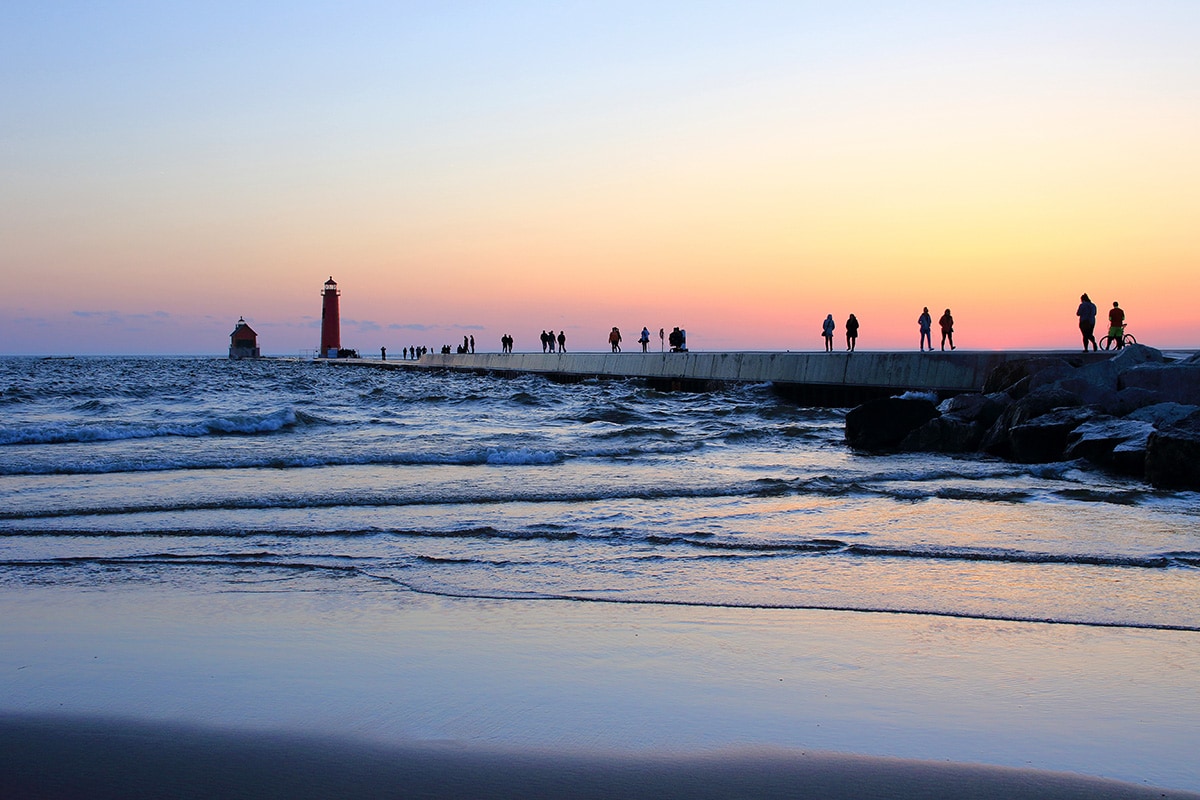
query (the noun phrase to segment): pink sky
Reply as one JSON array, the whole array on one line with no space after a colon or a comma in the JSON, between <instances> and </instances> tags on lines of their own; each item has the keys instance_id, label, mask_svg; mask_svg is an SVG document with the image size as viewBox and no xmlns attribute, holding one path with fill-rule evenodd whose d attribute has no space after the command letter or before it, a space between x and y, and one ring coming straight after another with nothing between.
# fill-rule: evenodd
<instances>
[{"instance_id":1,"label":"pink sky","mask_svg":"<svg viewBox=\"0 0 1200 800\"><path fill-rule=\"evenodd\" d=\"M604 350L607 330L685 326L693 349L817 349L824 314L859 316L862 349L914 348L919 310L954 310L959 345L968 348L1073 348L1078 341L1074 310L1085 290L1104 309L1119 299L1139 340L1165 348L1199 347L1200 83L1200 5L1154 1L1135 4L906 4L903 16L889 3L680 5L619 3L581 9L533 2L334 13L320 4L297 4L282 16L183 3L126 18L108 6L65 19L37 3L21 4L0 36L6 118L0 160L0 261L7 290L0 304L0 354L222 354L239 315L257 329L265 354L296 354L318 346L321 285L331 274L342 288L343 344L365 352L476 339L480 349L496 350L504 332L532 350L543 327L566 330L569 349Z\"/></svg>"}]
</instances>

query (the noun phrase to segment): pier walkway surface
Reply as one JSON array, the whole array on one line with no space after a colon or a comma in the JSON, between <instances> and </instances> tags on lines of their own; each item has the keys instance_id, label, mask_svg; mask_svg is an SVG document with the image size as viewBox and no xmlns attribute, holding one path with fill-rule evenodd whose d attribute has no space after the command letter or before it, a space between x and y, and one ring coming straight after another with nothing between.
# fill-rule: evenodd
<instances>
[{"instance_id":1,"label":"pier walkway surface","mask_svg":"<svg viewBox=\"0 0 1200 800\"><path fill-rule=\"evenodd\" d=\"M1111 358L1114 352L1086 353L1075 351L958 351L950 352L886 352L882 351L832 352L634 352L425 354L418 360L338 359L328 363L403 369L463 371L486 374L540 374L557 381L576 381L594 378L639 379L662 390L704 391L729 383L771 383L780 392L810 404L840 406L908 391L932 392L942 396L981 390L988 374L1002 363L1039 357L1060 357L1079 364Z\"/></svg>"}]
</instances>

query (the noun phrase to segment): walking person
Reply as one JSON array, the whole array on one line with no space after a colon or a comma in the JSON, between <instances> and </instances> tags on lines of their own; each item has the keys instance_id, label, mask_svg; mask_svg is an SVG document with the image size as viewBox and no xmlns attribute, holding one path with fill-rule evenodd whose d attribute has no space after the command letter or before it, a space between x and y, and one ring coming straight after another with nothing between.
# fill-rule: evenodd
<instances>
[{"instance_id":1,"label":"walking person","mask_svg":"<svg viewBox=\"0 0 1200 800\"><path fill-rule=\"evenodd\" d=\"M617 353L621 352L620 343L621 339L621 335L618 328L614 326L609 335L609 341L612 353Z\"/></svg>"},{"instance_id":2,"label":"walking person","mask_svg":"<svg viewBox=\"0 0 1200 800\"><path fill-rule=\"evenodd\" d=\"M833 352L833 337L836 326L832 314L828 314L822 325L822 333L825 343L825 352Z\"/></svg>"},{"instance_id":3,"label":"walking person","mask_svg":"<svg viewBox=\"0 0 1200 800\"><path fill-rule=\"evenodd\" d=\"M1098 345L1094 335L1094 330L1098 311L1096 306L1091 300L1085 292L1081 297L1081 301L1076 313L1079 319L1079 328L1081 332L1084 352L1088 352L1088 344L1090 343L1093 351L1098 351Z\"/></svg>"},{"instance_id":4,"label":"walking person","mask_svg":"<svg viewBox=\"0 0 1200 800\"><path fill-rule=\"evenodd\" d=\"M931 333L932 319L928 307L924 307L922 313L918 319L921 339L920 344L920 350L924 352L926 343L928 342L928 348L932 353L932 342Z\"/></svg>"},{"instance_id":5,"label":"walking person","mask_svg":"<svg viewBox=\"0 0 1200 800\"><path fill-rule=\"evenodd\" d=\"M846 331L847 349L850 353L855 350L859 327L859 323L855 315L852 312L845 324Z\"/></svg>"},{"instance_id":6,"label":"walking person","mask_svg":"<svg viewBox=\"0 0 1200 800\"><path fill-rule=\"evenodd\" d=\"M952 352L955 348L953 341L953 329L954 321L949 308L947 308L939 320L942 335L941 342L941 350L945 351L947 342L949 342Z\"/></svg>"}]
</instances>

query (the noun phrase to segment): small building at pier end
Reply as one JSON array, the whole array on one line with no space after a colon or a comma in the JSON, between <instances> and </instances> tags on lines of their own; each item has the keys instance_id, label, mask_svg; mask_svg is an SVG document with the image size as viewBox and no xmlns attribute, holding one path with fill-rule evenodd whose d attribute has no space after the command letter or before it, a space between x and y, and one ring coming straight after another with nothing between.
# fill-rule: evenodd
<instances>
[{"instance_id":1,"label":"small building at pier end","mask_svg":"<svg viewBox=\"0 0 1200 800\"><path fill-rule=\"evenodd\" d=\"M256 332L245 322L244 318L240 318L231 336L229 358L234 359L259 358L260 354Z\"/></svg>"},{"instance_id":2,"label":"small building at pier end","mask_svg":"<svg viewBox=\"0 0 1200 800\"><path fill-rule=\"evenodd\" d=\"M331 276L324 284L323 293L321 336L320 348L318 352L319 357L337 358L341 347L340 340L339 291L336 283Z\"/></svg>"}]
</instances>

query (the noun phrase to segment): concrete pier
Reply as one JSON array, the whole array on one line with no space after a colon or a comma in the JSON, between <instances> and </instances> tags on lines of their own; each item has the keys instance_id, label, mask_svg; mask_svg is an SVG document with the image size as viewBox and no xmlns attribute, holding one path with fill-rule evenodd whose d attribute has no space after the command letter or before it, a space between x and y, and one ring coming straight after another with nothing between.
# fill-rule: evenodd
<instances>
[{"instance_id":1,"label":"concrete pier","mask_svg":"<svg viewBox=\"0 0 1200 800\"><path fill-rule=\"evenodd\" d=\"M1114 353L999 351L959 351L951 352L715 352L533 353L427 354L417 361L340 360L329 363L364 364L393 368L450 370L492 374L538 374L557 381L574 381L592 378L639 379L663 390L703 391L728 383L771 383L782 393L812 405L845 406L876 397L911 391L932 392L942 396L981 390L990 370L1006 362L1042 356L1057 356L1080 364L1110 358Z\"/></svg>"}]
</instances>

